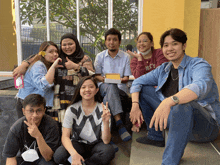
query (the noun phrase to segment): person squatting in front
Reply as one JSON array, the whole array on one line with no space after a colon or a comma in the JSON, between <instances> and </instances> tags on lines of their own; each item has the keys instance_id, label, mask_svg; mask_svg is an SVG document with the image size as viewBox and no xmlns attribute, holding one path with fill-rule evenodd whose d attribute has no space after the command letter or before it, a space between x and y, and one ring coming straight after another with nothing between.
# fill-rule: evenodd
<instances>
[{"instance_id":1,"label":"person squatting in front","mask_svg":"<svg viewBox=\"0 0 220 165\"><path fill-rule=\"evenodd\" d=\"M111 115L108 106L107 102L105 107L103 103L101 104L102 100L96 80L91 76L86 76L81 79L77 85L73 98L70 105L67 109L65 115L63 123L62 142L63 145L59 147L56 151L54 155L54 159L56 163L60 164L61 163L68 164L68 159L74 164L99 165L104 165L108 164L114 158L115 152L114 147L109 143L111 139L110 125L111 125L110 119Z\"/></svg>"},{"instance_id":2,"label":"person squatting in front","mask_svg":"<svg viewBox=\"0 0 220 165\"><path fill-rule=\"evenodd\" d=\"M60 143L60 137L58 133L58 126L55 120L54 120L49 116L45 114L46 106L46 101L41 95L37 94L31 94L24 98L23 105L22 109L24 116L19 119L14 123L10 129L5 142L4 148L2 153L3 157L6 157L6 165L49 165L56 165L53 159L53 155L55 151L58 147Z\"/></svg>"}]
</instances>

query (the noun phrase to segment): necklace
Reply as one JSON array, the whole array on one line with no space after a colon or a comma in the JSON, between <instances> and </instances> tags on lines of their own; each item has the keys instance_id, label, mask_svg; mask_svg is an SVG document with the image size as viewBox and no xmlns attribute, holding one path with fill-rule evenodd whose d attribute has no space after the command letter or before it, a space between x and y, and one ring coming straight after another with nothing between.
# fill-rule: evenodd
<instances>
[{"instance_id":1,"label":"necklace","mask_svg":"<svg viewBox=\"0 0 220 165\"><path fill-rule=\"evenodd\" d=\"M171 73L171 77L173 81L177 80L179 77L179 73L178 76L176 78L172 78L174 77L172 73L172 71L174 68L172 66Z\"/></svg>"}]
</instances>

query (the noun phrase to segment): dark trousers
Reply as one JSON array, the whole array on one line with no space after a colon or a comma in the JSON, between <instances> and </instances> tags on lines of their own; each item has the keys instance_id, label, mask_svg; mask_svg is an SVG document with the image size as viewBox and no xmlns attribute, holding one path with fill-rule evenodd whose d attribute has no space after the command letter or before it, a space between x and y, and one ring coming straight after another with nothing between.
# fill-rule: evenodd
<instances>
[{"instance_id":1,"label":"dark trousers","mask_svg":"<svg viewBox=\"0 0 220 165\"><path fill-rule=\"evenodd\" d=\"M57 165L53 160L49 161L46 161L41 155L40 158L37 160L33 162L25 162L22 157L16 157L17 161L17 164L20 165Z\"/></svg>"},{"instance_id":2,"label":"dark trousers","mask_svg":"<svg viewBox=\"0 0 220 165\"><path fill-rule=\"evenodd\" d=\"M114 158L115 154L115 152L113 146L109 144L104 144L102 141L97 143L93 145L86 144L77 142L78 141L72 141L72 144L75 150L84 158L85 162L86 165L105 165L109 164L112 159ZM55 151L54 156L54 161L58 164L66 163L70 155L63 145L62 145Z\"/></svg>"}]
</instances>

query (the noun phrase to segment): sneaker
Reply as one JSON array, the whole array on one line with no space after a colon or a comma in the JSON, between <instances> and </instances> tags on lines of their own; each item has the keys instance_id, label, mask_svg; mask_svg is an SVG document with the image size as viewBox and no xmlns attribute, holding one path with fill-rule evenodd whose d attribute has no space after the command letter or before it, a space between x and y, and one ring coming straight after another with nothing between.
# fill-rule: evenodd
<instances>
[{"instance_id":1,"label":"sneaker","mask_svg":"<svg viewBox=\"0 0 220 165\"><path fill-rule=\"evenodd\" d=\"M164 140L162 141L157 141L149 139L148 138L147 136L142 136L144 137L140 137L135 140L139 143L146 144L147 144L159 147L165 147L165 141Z\"/></svg>"}]
</instances>

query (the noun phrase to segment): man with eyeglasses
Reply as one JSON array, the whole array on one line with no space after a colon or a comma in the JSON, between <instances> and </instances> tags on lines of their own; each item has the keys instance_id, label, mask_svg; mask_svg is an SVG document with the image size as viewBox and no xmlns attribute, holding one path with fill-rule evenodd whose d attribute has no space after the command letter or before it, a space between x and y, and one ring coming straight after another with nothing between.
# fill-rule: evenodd
<instances>
[{"instance_id":1,"label":"man with eyeglasses","mask_svg":"<svg viewBox=\"0 0 220 165\"><path fill-rule=\"evenodd\" d=\"M30 164L35 165L55 165L52 159L52 157L59 144L60 139L58 131L58 126L55 120L54 120L49 116L45 114L46 107L46 101L41 95L37 94L30 94L24 99L23 104L23 109L22 109L24 116L16 121L11 127L6 140L3 151L3 156L8 158L6 160L6 165L26 165Z\"/></svg>"}]
</instances>

